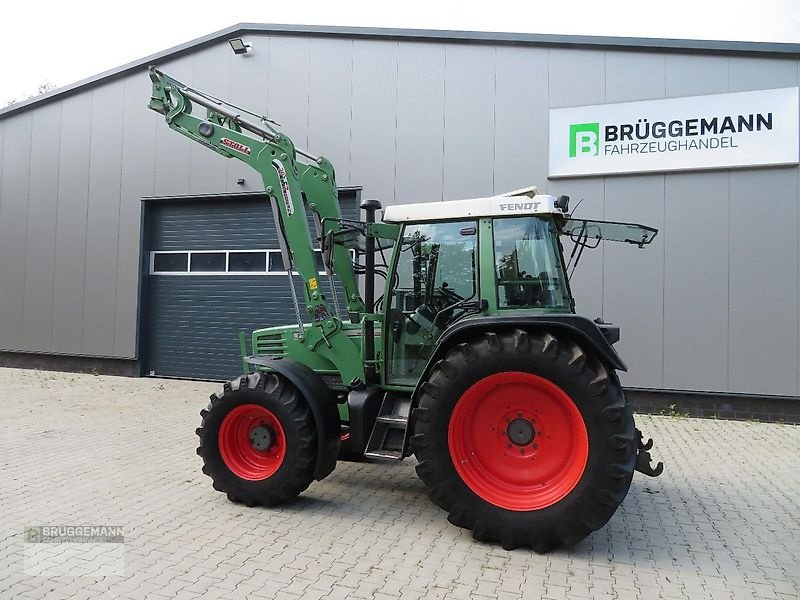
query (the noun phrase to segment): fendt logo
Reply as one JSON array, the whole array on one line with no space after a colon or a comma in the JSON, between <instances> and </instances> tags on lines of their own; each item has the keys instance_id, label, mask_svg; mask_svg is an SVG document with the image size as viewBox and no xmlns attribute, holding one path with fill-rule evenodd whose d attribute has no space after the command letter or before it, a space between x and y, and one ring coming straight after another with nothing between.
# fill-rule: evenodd
<instances>
[{"instance_id":1,"label":"fendt logo","mask_svg":"<svg viewBox=\"0 0 800 600\"><path fill-rule=\"evenodd\" d=\"M599 136L600 128L599 122L572 124L569 127L569 157L574 158L577 156L597 156L599 153Z\"/></svg>"}]
</instances>

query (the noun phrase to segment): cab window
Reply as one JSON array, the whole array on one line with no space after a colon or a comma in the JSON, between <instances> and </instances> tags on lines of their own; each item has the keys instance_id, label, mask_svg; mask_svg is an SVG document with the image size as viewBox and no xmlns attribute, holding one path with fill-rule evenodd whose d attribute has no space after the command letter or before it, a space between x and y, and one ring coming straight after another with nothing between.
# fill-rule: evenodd
<instances>
[{"instance_id":1,"label":"cab window","mask_svg":"<svg viewBox=\"0 0 800 600\"><path fill-rule=\"evenodd\" d=\"M499 309L539 308L560 309L570 309L569 294L565 273L558 248L557 233L551 219L539 217L494 218L493 227L495 268Z\"/></svg>"}]
</instances>

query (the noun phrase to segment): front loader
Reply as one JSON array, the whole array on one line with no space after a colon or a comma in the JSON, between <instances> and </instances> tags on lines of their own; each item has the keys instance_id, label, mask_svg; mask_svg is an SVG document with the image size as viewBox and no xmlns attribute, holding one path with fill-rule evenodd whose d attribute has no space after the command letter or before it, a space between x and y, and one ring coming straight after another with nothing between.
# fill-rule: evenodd
<instances>
[{"instance_id":1,"label":"front loader","mask_svg":"<svg viewBox=\"0 0 800 600\"><path fill-rule=\"evenodd\" d=\"M275 222L297 322L253 332L243 357L246 373L224 385L201 413L199 454L215 488L237 503L272 506L288 501L333 471L340 456L396 460L415 455L417 473L453 524L472 530L476 539L501 543L505 549L528 545L539 553L576 542L606 524L626 496L635 470L656 477L663 466L650 467L650 441L643 443L616 373L626 367L612 345L619 339L619 327L577 316L568 277L584 249L606 240L645 246L653 240L657 230L640 225L571 218L568 198L540 194L533 187L493 197L387 207L380 223L374 219L381 204L373 199L362 203L365 221L342 219L332 163L298 148L270 120L187 86L151 67L152 93L149 107L164 116L170 128L226 157L241 160L260 173ZM320 277L332 278L330 299L321 292ZM573 245L568 264L561 241L567 237ZM375 300L376 275L385 280L382 295ZM302 279L302 299L296 297L293 277Z\"/></svg>"}]
</instances>

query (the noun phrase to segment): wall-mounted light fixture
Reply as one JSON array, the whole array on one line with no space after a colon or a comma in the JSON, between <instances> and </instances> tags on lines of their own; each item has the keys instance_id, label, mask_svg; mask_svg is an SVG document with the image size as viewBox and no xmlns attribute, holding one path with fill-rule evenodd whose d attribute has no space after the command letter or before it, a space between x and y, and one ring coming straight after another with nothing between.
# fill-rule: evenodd
<instances>
[{"instance_id":1,"label":"wall-mounted light fixture","mask_svg":"<svg viewBox=\"0 0 800 600\"><path fill-rule=\"evenodd\" d=\"M247 43L241 38L235 38L228 40L231 47L235 55L245 55L250 52L252 48L251 44Z\"/></svg>"}]
</instances>

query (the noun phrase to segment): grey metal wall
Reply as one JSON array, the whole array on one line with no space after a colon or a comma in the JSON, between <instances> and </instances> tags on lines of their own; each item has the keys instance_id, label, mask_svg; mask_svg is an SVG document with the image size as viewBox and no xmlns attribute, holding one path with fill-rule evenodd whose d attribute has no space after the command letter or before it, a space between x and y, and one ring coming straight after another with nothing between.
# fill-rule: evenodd
<instances>
[{"instance_id":1,"label":"grey metal wall","mask_svg":"<svg viewBox=\"0 0 800 600\"><path fill-rule=\"evenodd\" d=\"M796 59L359 39L251 35L253 54L237 58L224 42L161 65L171 75L232 101L266 109L298 144L332 158L341 185L363 185L365 197L378 197L386 203L433 201L500 192L535 183L544 191L583 198L580 216L641 221L662 229L654 245L643 251L608 246L584 258L574 285L579 311L623 325L621 350L631 369L623 383L648 388L789 395L799 394L800 338L800 225L798 167L546 181L548 108L798 85L800 65ZM255 174L176 135L144 107L150 92L145 72L0 120L0 348L130 357L135 354L140 196L215 193L258 189Z\"/></svg>"}]
</instances>

